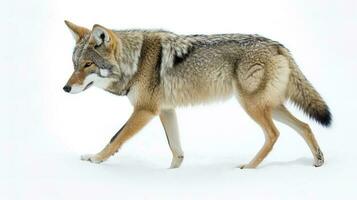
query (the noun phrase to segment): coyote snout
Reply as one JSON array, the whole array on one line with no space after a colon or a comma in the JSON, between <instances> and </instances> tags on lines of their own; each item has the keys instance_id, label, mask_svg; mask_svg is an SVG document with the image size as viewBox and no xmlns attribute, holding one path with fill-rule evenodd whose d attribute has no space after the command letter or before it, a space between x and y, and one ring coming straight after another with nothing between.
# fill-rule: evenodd
<instances>
[{"instance_id":1,"label":"coyote snout","mask_svg":"<svg viewBox=\"0 0 357 200\"><path fill-rule=\"evenodd\" d=\"M63 88L64 91L70 93L78 93L83 91L90 87L94 82L96 79L97 75L94 73L87 73L83 70L79 70L74 72L66 84Z\"/></svg>"}]
</instances>

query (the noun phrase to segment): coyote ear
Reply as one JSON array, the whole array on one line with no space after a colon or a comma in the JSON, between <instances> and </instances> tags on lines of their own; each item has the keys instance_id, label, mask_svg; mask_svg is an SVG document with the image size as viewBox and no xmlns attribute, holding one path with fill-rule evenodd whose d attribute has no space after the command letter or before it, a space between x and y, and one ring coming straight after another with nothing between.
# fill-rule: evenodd
<instances>
[{"instance_id":1,"label":"coyote ear","mask_svg":"<svg viewBox=\"0 0 357 200\"><path fill-rule=\"evenodd\" d=\"M96 46L100 46L103 44L104 44L106 48L112 48L115 42L115 34L110 30L109 30L102 26L97 24L96 23L93 27L92 32L92 36L96 44Z\"/></svg>"},{"instance_id":2,"label":"coyote ear","mask_svg":"<svg viewBox=\"0 0 357 200\"><path fill-rule=\"evenodd\" d=\"M80 26L78 26L74 24L73 23L66 20L64 21L67 26L70 30L77 44L86 34L88 34L90 31L88 29Z\"/></svg>"}]
</instances>

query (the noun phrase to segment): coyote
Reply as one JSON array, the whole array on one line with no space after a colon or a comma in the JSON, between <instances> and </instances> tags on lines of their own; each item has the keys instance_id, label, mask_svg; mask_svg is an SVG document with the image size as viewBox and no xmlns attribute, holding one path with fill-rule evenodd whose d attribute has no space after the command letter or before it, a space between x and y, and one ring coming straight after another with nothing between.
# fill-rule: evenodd
<instances>
[{"instance_id":1,"label":"coyote","mask_svg":"<svg viewBox=\"0 0 357 200\"><path fill-rule=\"evenodd\" d=\"M120 31L112 30L96 24L91 30L66 21L65 22L75 38L75 46L72 59L74 66L74 71L63 89L69 93L80 93L93 85L116 95L127 96L134 107L134 111L126 123L112 138L102 151L96 154L83 155L80 159L96 163L101 163L117 152L120 147L158 114L165 131L173 156L170 168L176 168L180 166L183 160L184 156L180 143L178 126L175 111L176 107L198 104L218 100L227 99L234 96L253 120L260 125L265 135L265 143L253 159L241 168L256 168L263 160L271 150L279 135L279 131L273 123L273 119L288 125L301 135L309 147L314 157L314 166L318 167L324 164L324 157L314 136L309 126L292 115L284 105L285 101L289 100L303 110L308 116L324 126L329 126L332 120L329 108L319 94L308 81L299 69L288 50L282 44L259 35L239 34L191 35L179 35L171 32L160 30L124 30Z\"/></svg>"}]
</instances>

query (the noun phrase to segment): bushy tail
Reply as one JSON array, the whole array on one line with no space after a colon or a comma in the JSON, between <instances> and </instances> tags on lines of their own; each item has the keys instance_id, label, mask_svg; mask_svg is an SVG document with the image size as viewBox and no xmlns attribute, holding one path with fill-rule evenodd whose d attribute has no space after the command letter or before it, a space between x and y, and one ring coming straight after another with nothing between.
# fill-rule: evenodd
<instances>
[{"instance_id":1,"label":"bushy tail","mask_svg":"<svg viewBox=\"0 0 357 200\"><path fill-rule=\"evenodd\" d=\"M318 122L323 126L327 127L331 125L332 119L331 114L327 105L317 91L313 87L305 77L302 73L286 48L281 47L280 52L288 58L291 70L290 78L288 85L288 96L292 102L304 111L308 116L312 118Z\"/></svg>"}]
</instances>

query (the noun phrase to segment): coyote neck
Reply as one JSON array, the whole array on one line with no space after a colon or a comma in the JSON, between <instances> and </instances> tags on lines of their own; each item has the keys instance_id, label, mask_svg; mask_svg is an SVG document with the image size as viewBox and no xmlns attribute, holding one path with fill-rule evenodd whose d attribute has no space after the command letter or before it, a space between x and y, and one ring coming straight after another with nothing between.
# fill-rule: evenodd
<instances>
[{"instance_id":1,"label":"coyote neck","mask_svg":"<svg viewBox=\"0 0 357 200\"><path fill-rule=\"evenodd\" d=\"M127 76L131 77L137 72L139 59L143 43L143 36L139 34L132 34L118 33L117 31L117 36L119 45L117 46L116 53L116 59L121 72L125 74Z\"/></svg>"},{"instance_id":2,"label":"coyote neck","mask_svg":"<svg viewBox=\"0 0 357 200\"><path fill-rule=\"evenodd\" d=\"M136 34L127 34L120 32L114 32L116 35L118 44L115 51L115 59L117 63L117 68L113 69L113 73L120 75L114 81L113 79L111 86L106 89L108 91L114 94L119 95L126 95L129 91L131 83L130 83L133 78L137 72L142 45L143 42L142 35Z\"/></svg>"}]
</instances>

